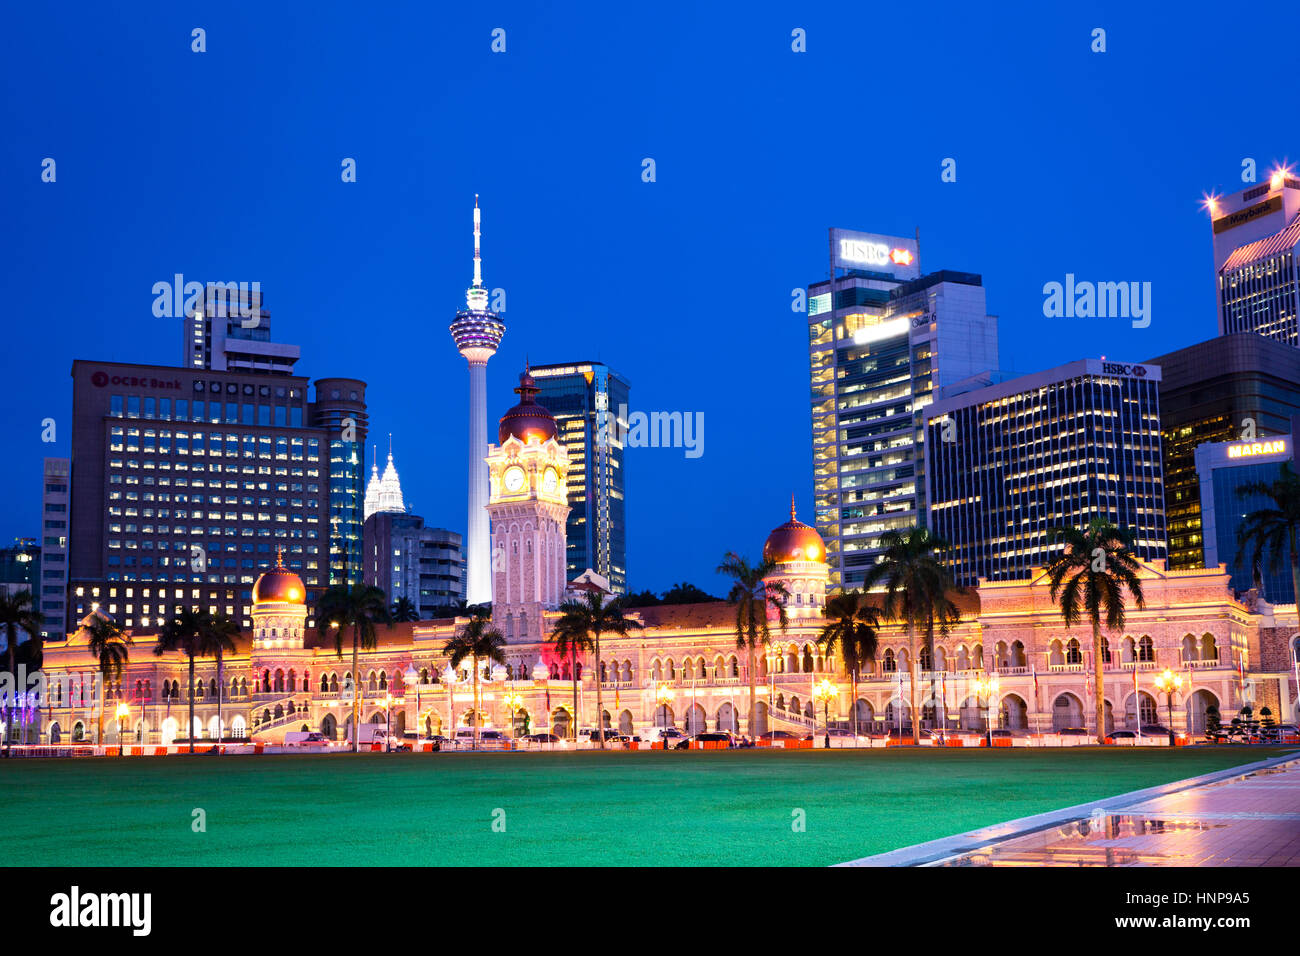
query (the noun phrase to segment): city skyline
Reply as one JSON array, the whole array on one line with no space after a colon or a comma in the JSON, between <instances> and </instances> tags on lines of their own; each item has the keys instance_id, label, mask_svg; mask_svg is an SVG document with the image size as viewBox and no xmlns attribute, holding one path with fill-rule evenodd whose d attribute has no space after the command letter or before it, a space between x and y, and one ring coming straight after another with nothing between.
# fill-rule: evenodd
<instances>
[{"instance_id":1,"label":"city skyline","mask_svg":"<svg viewBox=\"0 0 1300 956\"><path fill-rule=\"evenodd\" d=\"M134 22L130 13L95 12L47 41L85 55L83 77L105 75L123 100L133 99L150 72L92 44L94 34L121 27L176 74L176 89L155 92L164 113L240 115L269 148L251 150L238 136L198 151L173 127L156 128L151 107L128 110L113 155L94 151L99 124L75 78L54 76L46 103L13 106L19 120L2 160L16 188L10 262L27 280L13 291L14 314L62 320L68 332L51 339L49 321L15 322L5 368L48 385L19 391L11 405L17 431L1 491L13 504L0 536L32 536L39 530L41 459L69 453L72 360L174 365L178 318L154 317L152 284L174 277L259 282L275 314L275 340L302 346L303 368L366 380L373 414L396 434L421 512L430 523L463 531L465 364L446 347L446 320L464 292L465 208L479 192L487 217L488 287L506 290L508 335L487 379L489 423L506 409L501 397L527 358L538 364L590 358L611 364L637 385L635 409L700 410L708 424L706 454L694 460L671 448L629 451L628 588L660 590L683 578L715 591L714 567L725 549L751 550L793 491L802 514L812 515L811 446L806 409L806 316L790 311L791 293L822 273L829 225L902 236L921 228L926 272L950 269L981 273L1001 334L1001 366L1026 374L1095 353L1137 362L1216 335L1210 221L1198 204L1202 192L1237 193L1243 157L1257 161L1261 182L1294 144L1279 136L1221 148L1178 106L1158 117L1125 106L1129 84L1157 64L1201 111L1228 110L1246 87L1285 80L1277 57L1243 58L1240 24L1203 38L1198 27L1116 10L1103 15L1112 43L1104 55L1088 50L1087 25L1066 14L1041 13L1042 50L1024 49L995 17L958 15L926 29L957 68L981 66L966 95L978 97L1037 69L1044 81L1003 115L974 120L956 111L906 145L871 158L840 142L830 162L806 149L807 114L794 110L822 86L849 89L858 81L842 26L907 31L917 22L901 11L806 16L761 10L744 23L695 12L692 32L668 21L651 24L626 64L627 33L573 25L568 35L524 12L512 16L507 52L493 60L488 24L452 11L436 32L446 38L445 63L421 56L406 37L365 24L373 77L328 46L335 19L301 27L322 44L323 87L360 84L359 104L376 101L378 87L433 70L449 91L427 102L406 92L371 115L317 96L281 125L257 81L229 77L245 56L263 61L274 12L246 32L239 12L207 16L208 52L190 52L187 28ZM552 68L556 48L588 47L617 81L596 90L545 133L554 144L596 112L609 119L590 154L483 149L466 156L442 149L437 136L492 114L485 136L511 145L539 135L546 96L577 81L585 67ZM1066 277L1153 283L1153 322L1145 329L1117 319L1045 319L1042 285ZM716 35L737 30L758 53L751 96L724 115L691 100L687 88L745 67ZM1039 107L1063 102L1105 134L1066 150L1067 135L1022 128ZM250 228L188 229L183 218L198 198L248 212ZM681 360L706 308L718 313L714 344L726 358ZM918 102L945 95L944 79L916 74L903 90ZM746 415L755 368L775 419ZM740 474L733 463L780 440L791 448ZM803 65L788 43L791 27L806 28L814 58ZM357 183L340 181L340 161L356 158ZM903 54L883 48L881 72L902 66ZM681 78L663 65L671 52L691 64ZM56 182L40 182L42 158L58 161ZM1211 84L1201 67L1211 50L1222 64ZM957 182L941 181L943 158L956 157ZM1077 66L1068 82L1052 72L1062 56ZM293 63L266 65L288 88ZM642 182L642 159L656 159L656 182ZM1014 66L988 53L1016 43ZM57 441L40 441L44 419L55 420ZM1053 202L1031 210L1021 199L1042 193ZM47 53L39 37L19 59ZM683 531L697 543L686 553L676 546ZM1081 73L1094 100L1080 103ZM415 103L418 123L398 118ZM717 276L741 273L719 291ZM689 228L700 241L675 242Z\"/></svg>"}]
</instances>

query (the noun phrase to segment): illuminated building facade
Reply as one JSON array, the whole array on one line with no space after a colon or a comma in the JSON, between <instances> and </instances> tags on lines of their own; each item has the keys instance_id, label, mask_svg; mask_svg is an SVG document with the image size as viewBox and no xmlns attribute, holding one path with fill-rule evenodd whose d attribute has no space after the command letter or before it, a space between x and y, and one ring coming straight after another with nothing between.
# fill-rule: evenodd
<instances>
[{"instance_id":1,"label":"illuminated building facade","mask_svg":"<svg viewBox=\"0 0 1300 956\"><path fill-rule=\"evenodd\" d=\"M1058 526L1085 527L1092 518L1104 518L1133 532L1136 555L1147 561L1164 560L1166 547L1160 435L1159 367L1086 359L935 402L926 410L929 528L952 545L951 563L958 584L1022 579L1060 552L1061 545L1049 541L1050 530Z\"/></svg>"},{"instance_id":2,"label":"illuminated building facade","mask_svg":"<svg viewBox=\"0 0 1300 956\"><path fill-rule=\"evenodd\" d=\"M1241 441L1201 444L1195 451L1195 461L1199 484L1204 547L1204 566L1208 568L1227 567L1232 587L1241 592L1258 586L1260 596L1274 605L1295 603L1294 584L1291 573L1289 548L1284 548L1278 570L1271 568L1271 553L1265 552L1258 567L1252 567L1250 547L1244 550L1239 561L1238 533L1244 523L1245 516L1257 510L1277 507L1271 498L1255 492L1242 495L1240 490L1253 483L1271 484L1279 478L1283 462L1294 465L1292 435L1249 442Z\"/></svg>"},{"instance_id":3,"label":"illuminated building facade","mask_svg":"<svg viewBox=\"0 0 1300 956\"><path fill-rule=\"evenodd\" d=\"M924 410L940 389L998 367L996 317L987 314L980 276L948 270L920 276L918 241L832 229L830 237L830 279L808 286L814 485L817 529L826 541L832 589L857 588L879 554L882 533L924 523Z\"/></svg>"},{"instance_id":4,"label":"illuminated building facade","mask_svg":"<svg viewBox=\"0 0 1300 956\"><path fill-rule=\"evenodd\" d=\"M68 519L71 508L70 481L70 460L66 458L44 458L43 465L42 505L42 534L40 540L40 558L41 576L39 592L34 594L45 623L42 638L47 641L62 640L66 637L69 562L68 557Z\"/></svg>"},{"instance_id":5,"label":"illuminated building facade","mask_svg":"<svg viewBox=\"0 0 1300 956\"><path fill-rule=\"evenodd\" d=\"M1217 286L1217 305L1220 334L1251 332L1293 347L1300 347L1300 278L1297 274L1296 248L1300 243L1300 183L1289 170L1275 169L1266 182L1251 186L1235 194L1206 202L1212 219L1213 245Z\"/></svg>"},{"instance_id":6,"label":"illuminated building facade","mask_svg":"<svg viewBox=\"0 0 1300 956\"><path fill-rule=\"evenodd\" d=\"M629 382L606 365L595 362L530 366L530 371L539 390L537 401L553 414L558 424L558 439L568 453L568 501L571 508L567 523L567 572L570 580L589 568L606 578L615 594L627 593L625 447L620 437L627 428L614 425L620 413L625 417L629 401Z\"/></svg>"},{"instance_id":7,"label":"illuminated building facade","mask_svg":"<svg viewBox=\"0 0 1300 956\"><path fill-rule=\"evenodd\" d=\"M450 330L458 352L467 360L470 388L468 434L468 510L465 549L467 572L466 599L471 604L483 604L491 599L490 525L487 512L488 476L485 458L488 446L487 437L486 370L488 362L497 350L505 332L505 324L496 313L488 310L489 293L482 283L480 244L481 234L481 215L476 194L473 214L474 236L473 281L466 294L466 308L458 312Z\"/></svg>"},{"instance_id":8,"label":"illuminated building facade","mask_svg":"<svg viewBox=\"0 0 1300 956\"><path fill-rule=\"evenodd\" d=\"M1221 336L1149 360L1161 369L1160 400L1169 566L1176 570L1203 566L1205 540L1202 529L1201 501L1195 451L1202 444L1290 435L1292 418L1300 414L1300 350L1249 332Z\"/></svg>"},{"instance_id":9,"label":"illuminated building facade","mask_svg":"<svg viewBox=\"0 0 1300 956\"><path fill-rule=\"evenodd\" d=\"M200 310L182 320L182 366L220 371L234 370L275 374L291 374L300 354L299 346L272 342L270 313L263 304L260 288L251 289L246 282L242 288L234 283L207 283L197 304Z\"/></svg>"},{"instance_id":10,"label":"illuminated building facade","mask_svg":"<svg viewBox=\"0 0 1300 956\"><path fill-rule=\"evenodd\" d=\"M68 540L68 612L73 623L96 609L129 627L145 628L187 606L198 606L251 626L251 585L283 546L287 566L302 575L313 594L342 578L346 565L349 580L361 578L361 456L366 432L365 382L334 377L315 381L315 402L309 401L309 380L303 377L82 361L73 363L73 411Z\"/></svg>"}]
</instances>

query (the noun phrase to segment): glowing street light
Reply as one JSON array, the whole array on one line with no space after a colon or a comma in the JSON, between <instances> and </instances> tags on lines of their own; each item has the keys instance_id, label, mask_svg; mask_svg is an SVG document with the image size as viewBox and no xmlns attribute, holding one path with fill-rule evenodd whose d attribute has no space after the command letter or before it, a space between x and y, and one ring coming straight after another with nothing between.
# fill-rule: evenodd
<instances>
[{"instance_id":1,"label":"glowing street light","mask_svg":"<svg viewBox=\"0 0 1300 956\"><path fill-rule=\"evenodd\" d=\"M668 727L668 708L674 697L674 693L672 689L665 684L661 684L657 690L656 699L662 710L662 722L661 726ZM664 749L668 750L668 740L665 735L664 742Z\"/></svg>"},{"instance_id":2,"label":"glowing street light","mask_svg":"<svg viewBox=\"0 0 1300 956\"><path fill-rule=\"evenodd\" d=\"M119 741L119 754L125 756L123 749L122 751L123 739L123 727L125 720L130 716L129 705L125 702L120 702L116 708L116 716L118 721Z\"/></svg>"},{"instance_id":3,"label":"glowing street light","mask_svg":"<svg viewBox=\"0 0 1300 956\"><path fill-rule=\"evenodd\" d=\"M1167 694L1167 702L1169 725L1169 745L1174 747L1176 735L1173 727L1172 710L1172 694L1182 686L1182 676L1175 675L1170 669L1166 668L1163 673L1157 676L1154 681L1155 688Z\"/></svg>"},{"instance_id":4,"label":"glowing street light","mask_svg":"<svg viewBox=\"0 0 1300 956\"><path fill-rule=\"evenodd\" d=\"M515 717L516 711L523 705L523 697L518 691L508 691L502 698L503 703L508 707L510 714L510 731L512 735L515 733Z\"/></svg>"},{"instance_id":5,"label":"glowing street light","mask_svg":"<svg viewBox=\"0 0 1300 956\"><path fill-rule=\"evenodd\" d=\"M390 692L386 692L381 702L385 710L386 724L385 752L391 752L391 706L394 700Z\"/></svg>"},{"instance_id":6,"label":"glowing street light","mask_svg":"<svg viewBox=\"0 0 1300 956\"><path fill-rule=\"evenodd\" d=\"M814 700L820 702L823 708L826 733L825 740L825 748L829 749L831 745L829 731L829 722L828 711L829 701L837 697L837 691L834 685L825 677L814 689Z\"/></svg>"},{"instance_id":7,"label":"glowing street light","mask_svg":"<svg viewBox=\"0 0 1300 956\"><path fill-rule=\"evenodd\" d=\"M986 719L986 738L988 747L992 748L991 705L992 696L997 693L999 684L996 676L989 677L982 674L975 678L975 686L977 697L985 697Z\"/></svg>"}]
</instances>

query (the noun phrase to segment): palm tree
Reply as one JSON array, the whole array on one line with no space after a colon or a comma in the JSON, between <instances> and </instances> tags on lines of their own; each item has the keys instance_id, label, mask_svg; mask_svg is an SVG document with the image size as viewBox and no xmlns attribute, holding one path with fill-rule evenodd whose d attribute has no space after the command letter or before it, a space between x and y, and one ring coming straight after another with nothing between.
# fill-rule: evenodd
<instances>
[{"instance_id":1,"label":"palm tree","mask_svg":"<svg viewBox=\"0 0 1300 956\"><path fill-rule=\"evenodd\" d=\"M1104 744L1106 738L1103 664L1104 658L1102 627L1103 612L1107 631L1118 631L1123 628L1126 616L1125 588L1138 608L1145 608L1145 602L1139 577L1140 559L1132 552L1132 535L1104 518L1094 518L1084 531L1065 526L1050 529L1049 540L1064 542L1064 551L1050 562L1046 569L1050 582L1050 595L1060 608L1066 627L1075 626L1086 613L1093 635L1093 649L1095 714L1098 744Z\"/></svg>"},{"instance_id":2,"label":"palm tree","mask_svg":"<svg viewBox=\"0 0 1300 956\"><path fill-rule=\"evenodd\" d=\"M479 682L479 664L481 660L504 664L505 658L503 651L505 641L500 631L490 626L491 618L480 610L471 615L468 623L444 645L444 652L449 655L451 668L457 668L467 657L471 659L473 678L473 714L472 721L473 735L472 748L476 750L479 737L480 709Z\"/></svg>"},{"instance_id":3,"label":"palm tree","mask_svg":"<svg viewBox=\"0 0 1300 956\"><path fill-rule=\"evenodd\" d=\"M217 753L221 752L220 745L225 736L224 723L222 713L222 699L225 693L224 678L224 654L234 653L236 649L234 639L240 632L239 625L223 613L211 617L201 632L199 647L200 656L212 656L216 659L218 692L217 697L218 746Z\"/></svg>"},{"instance_id":4,"label":"palm tree","mask_svg":"<svg viewBox=\"0 0 1300 956\"><path fill-rule=\"evenodd\" d=\"M718 573L727 575L735 579L726 600L736 605L735 628L738 648L747 648L750 697L749 730L751 735L756 736L757 676L756 651L760 644L766 645L770 638L768 607L775 608L780 628L784 632L788 624L786 606L789 596L786 586L780 580L765 584L763 579L776 568L775 561L765 560L754 566L734 552L728 552L717 569Z\"/></svg>"},{"instance_id":5,"label":"palm tree","mask_svg":"<svg viewBox=\"0 0 1300 956\"><path fill-rule=\"evenodd\" d=\"M19 633L26 631L29 641L39 641L41 629L44 625L43 618L36 608L32 592L28 590L10 594L0 594L0 626L3 630L7 647L8 669L16 694L27 690L17 686L16 659L18 655ZM10 754L11 736L10 720L5 720L6 731L5 736L6 756Z\"/></svg>"},{"instance_id":6,"label":"palm tree","mask_svg":"<svg viewBox=\"0 0 1300 956\"><path fill-rule=\"evenodd\" d=\"M393 603L390 610L391 619L395 622L412 622L420 620L418 609L408 597L402 596Z\"/></svg>"},{"instance_id":7,"label":"palm tree","mask_svg":"<svg viewBox=\"0 0 1300 956\"><path fill-rule=\"evenodd\" d=\"M343 631L350 629L352 640L352 668L353 702L351 721L353 752L359 752L360 697L359 653L361 649L372 650L377 646L376 623L392 624L384 592L375 586L339 584L331 587L322 594L316 609L317 632L323 640L332 634L338 657L343 656Z\"/></svg>"},{"instance_id":8,"label":"palm tree","mask_svg":"<svg viewBox=\"0 0 1300 956\"><path fill-rule=\"evenodd\" d=\"M600 637L604 633L626 636L629 630L643 628L640 622L624 617L622 603L618 599L606 601L605 591L588 590L582 600L566 600L559 608L560 616L550 636L556 643L557 652L562 658L567 651L573 654L575 723L577 710L576 696L578 684L576 655L579 650L591 650L597 667L596 682L597 732L599 748L604 749L603 703L599 670L600 662Z\"/></svg>"},{"instance_id":9,"label":"palm tree","mask_svg":"<svg viewBox=\"0 0 1300 956\"><path fill-rule=\"evenodd\" d=\"M1300 595L1300 553L1297 549L1297 530L1300 526L1300 476L1292 468L1289 462L1281 465L1279 477L1271 483L1251 482L1238 488L1239 496L1262 495L1272 500L1275 507L1256 510L1246 515L1238 535L1239 550L1235 561L1240 562L1246 549L1252 550L1252 566L1258 566L1265 552L1268 553L1270 571L1279 572L1284 552L1289 555L1290 567L1295 595Z\"/></svg>"},{"instance_id":10,"label":"palm tree","mask_svg":"<svg viewBox=\"0 0 1300 956\"><path fill-rule=\"evenodd\" d=\"M914 528L886 531L881 537L882 555L868 571L864 580L864 591L880 585L884 588L883 615L906 623L909 645L910 703L913 743L920 745L920 722L917 704L917 688L919 677L916 637L918 627L925 625L927 646L933 647L933 621L955 619L956 609L947 595L957 590L951 575L940 555L949 547L946 541L934 535L927 528Z\"/></svg>"},{"instance_id":11,"label":"palm tree","mask_svg":"<svg viewBox=\"0 0 1300 956\"><path fill-rule=\"evenodd\" d=\"M85 629L88 635L88 653L97 660L100 674L99 701L96 744L102 746L104 715L105 683L111 679L119 679L129 656L127 645L131 643L130 635L113 620L96 613Z\"/></svg>"},{"instance_id":12,"label":"palm tree","mask_svg":"<svg viewBox=\"0 0 1300 956\"><path fill-rule=\"evenodd\" d=\"M204 634L212 625L212 616L207 612L186 608L178 611L177 616L167 623L158 637L154 650L155 656L162 656L166 653L180 651L186 655L188 662L188 711L189 725L188 736L189 752L193 755L196 732L195 721L195 660L201 653L205 641Z\"/></svg>"},{"instance_id":13,"label":"palm tree","mask_svg":"<svg viewBox=\"0 0 1300 956\"><path fill-rule=\"evenodd\" d=\"M861 668L874 663L878 647L879 612L875 608L865 604L861 593L849 591L834 596L826 604L824 615L827 620L816 642L830 653L838 646L852 683L853 731L856 739L858 733L857 710L857 689Z\"/></svg>"}]
</instances>

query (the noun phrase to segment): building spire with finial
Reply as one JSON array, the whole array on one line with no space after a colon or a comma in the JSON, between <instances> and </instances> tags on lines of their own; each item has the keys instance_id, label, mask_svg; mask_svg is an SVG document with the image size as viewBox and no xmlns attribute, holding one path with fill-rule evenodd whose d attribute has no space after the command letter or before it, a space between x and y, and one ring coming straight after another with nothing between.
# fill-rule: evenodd
<instances>
[{"instance_id":1,"label":"building spire with finial","mask_svg":"<svg viewBox=\"0 0 1300 956\"><path fill-rule=\"evenodd\" d=\"M284 570L283 559L283 545L277 545L276 553L277 553L276 569L280 570Z\"/></svg>"},{"instance_id":2,"label":"building spire with finial","mask_svg":"<svg viewBox=\"0 0 1300 956\"><path fill-rule=\"evenodd\" d=\"M791 508L790 510L791 520L797 520L796 515L795 496L792 492L791 499Z\"/></svg>"}]
</instances>

